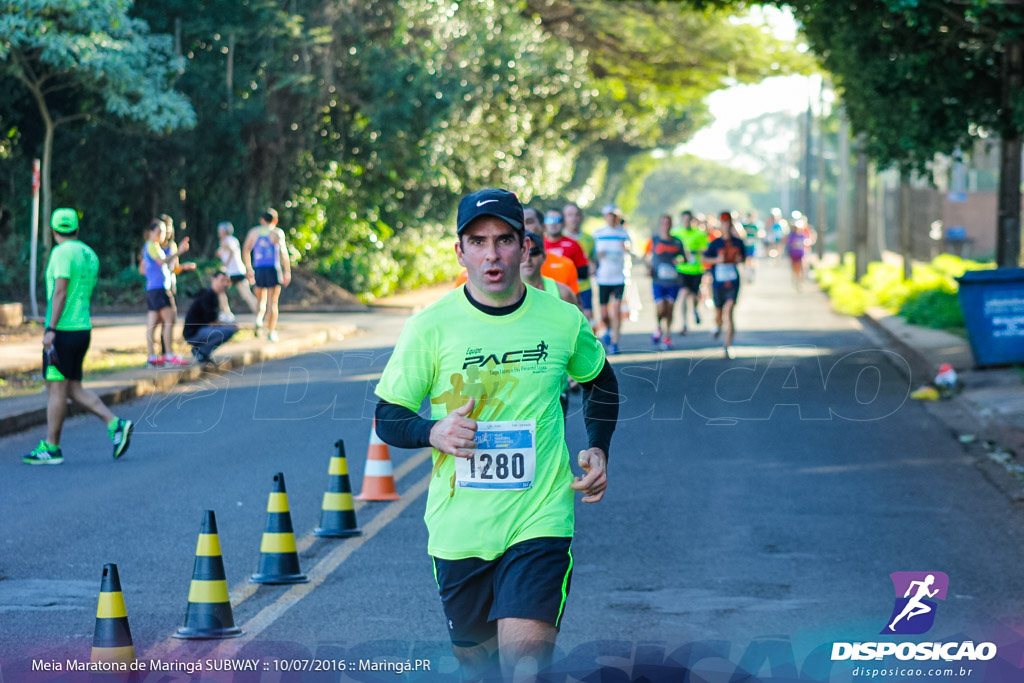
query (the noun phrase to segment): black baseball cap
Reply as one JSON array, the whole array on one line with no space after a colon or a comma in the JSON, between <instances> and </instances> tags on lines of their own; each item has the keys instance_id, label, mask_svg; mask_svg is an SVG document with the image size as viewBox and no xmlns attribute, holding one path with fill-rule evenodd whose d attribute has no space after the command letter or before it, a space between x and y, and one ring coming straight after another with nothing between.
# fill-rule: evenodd
<instances>
[{"instance_id":1,"label":"black baseball cap","mask_svg":"<svg viewBox=\"0 0 1024 683\"><path fill-rule=\"evenodd\" d=\"M545 253L544 239L534 232L527 231L525 233L525 237L530 239L532 243L531 251L531 255L533 255L533 251L537 250L541 253Z\"/></svg>"},{"instance_id":2,"label":"black baseball cap","mask_svg":"<svg viewBox=\"0 0 1024 683\"><path fill-rule=\"evenodd\" d=\"M458 205L457 218L457 234L461 234L472 221L482 216L493 216L505 221L515 229L520 232L524 230L524 216L523 207L517 196L513 193L504 189L486 188L472 193L463 197Z\"/></svg>"}]
</instances>

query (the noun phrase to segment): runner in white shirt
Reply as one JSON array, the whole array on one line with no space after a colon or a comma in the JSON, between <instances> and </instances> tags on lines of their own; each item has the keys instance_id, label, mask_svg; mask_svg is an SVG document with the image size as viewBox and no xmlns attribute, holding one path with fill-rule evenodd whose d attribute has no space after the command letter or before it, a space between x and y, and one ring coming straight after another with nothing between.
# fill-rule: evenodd
<instances>
[{"instance_id":1,"label":"runner in white shirt","mask_svg":"<svg viewBox=\"0 0 1024 683\"><path fill-rule=\"evenodd\" d=\"M223 269L230 277L232 285L237 286L240 293L254 314L257 312L258 303L249 286L246 276L246 272L239 241L233 234L234 229L232 222L222 222L218 224L219 246L217 254L222 263ZM226 291L219 294L222 322L233 322L235 318L229 307L227 293Z\"/></svg>"},{"instance_id":2,"label":"runner in white shirt","mask_svg":"<svg viewBox=\"0 0 1024 683\"><path fill-rule=\"evenodd\" d=\"M616 206L609 204L604 207L602 211L607 224L594 232L593 236L598 265L594 280L599 288L600 315L605 327L605 331L602 340L608 347L608 353L612 355L617 354L621 328L621 304L624 294L631 251L631 241L628 233L620 224L622 214Z\"/></svg>"}]
</instances>

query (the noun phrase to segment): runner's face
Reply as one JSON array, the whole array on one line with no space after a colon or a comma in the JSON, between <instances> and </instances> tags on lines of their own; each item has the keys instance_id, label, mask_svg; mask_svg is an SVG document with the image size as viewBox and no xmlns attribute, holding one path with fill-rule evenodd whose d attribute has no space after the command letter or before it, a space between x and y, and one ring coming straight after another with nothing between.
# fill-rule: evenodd
<instances>
[{"instance_id":1,"label":"runner's face","mask_svg":"<svg viewBox=\"0 0 1024 683\"><path fill-rule=\"evenodd\" d=\"M527 245L528 253L527 258L520 264L520 273L524 281L539 281L541 278L541 269L547 255L537 246L530 244L529 238L527 238Z\"/></svg>"},{"instance_id":2,"label":"runner's face","mask_svg":"<svg viewBox=\"0 0 1024 683\"><path fill-rule=\"evenodd\" d=\"M659 226L659 231L662 238L666 238L669 236L671 228L671 219L666 216L661 219Z\"/></svg>"},{"instance_id":3,"label":"runner's face","mask_svg":"<svg viewBox=\"0 0 1024 683\"><path fill-rule=\"evenodd\" d=\"M472 296L486 305L499 306L509 305L516 302L522 293L522 283L519 266L528 258L528 251L515 230L506 222L496 217L484 216L474 221L465 229L456 245L456 252L460 265L466 267Z\"/></svg>"},{"instance_id":4,"label":"runner's face","mask_svg":"<svg viewBox=\"0 0 1024 683\"><path fill-rule=\"evenodd\" d=\"M546 215L544 228L546 233L549 237L556 238L561 236L564 224L562 216L559 214L554 212L550 212Z\"/></svg>"},{"instance_id":5,"label":"runner's face","mask_svg":"<svg viewBox=\"0 0 1024 683\"><path fill-rule=\"evenodd\" d=\"M566 231L572 233L577 232L582 220L582 215L580 209L572 203L564 207L563 212L565 219Z\"/></svg>"},{"instance_id":6,"label":"runner's face","mask_svg":"<svg viewBox=\"0 0 1024 683\"><path fill-rule=\"evenodd\" d=\"M525 230L528 232L540 233L541 231L539 216L534 210L526 210L524 213L524 222Z\"/></svg>"}]
</instances>

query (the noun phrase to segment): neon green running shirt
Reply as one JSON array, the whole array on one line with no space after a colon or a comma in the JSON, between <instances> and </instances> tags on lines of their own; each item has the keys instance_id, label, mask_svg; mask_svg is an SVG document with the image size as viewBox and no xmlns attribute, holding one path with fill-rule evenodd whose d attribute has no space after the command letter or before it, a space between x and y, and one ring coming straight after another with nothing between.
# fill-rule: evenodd
<instances>
[{"instance_id":1,"label":"neon green running shirt","mask_svg":"<svg viewBox=\"0 0 1024 683\"><path fill-rule=\"evenodd\" d=\"M92 292L97 282L99 263L96 253L80 240L68 240L53 248L45 274L47 305L46 320L55 330L70 331L91 330L90 301ZM53 295L55 288L56 280L62 278L68 280L67 298L60 321L51 320Z\"/></svg>"},{"instance_id":2,"label":"neon green running shirt","mask_svg":"<svg viewBox=\"0 0 1024 683\"><path fill-rule=\"evenodd\" d=\"M525 300L518 310L503 316L488 315L472 306L461 286L408 320L376 389L377 397L417 412L424 398L430 398L431 419L440 419L475 396L476 406L470 417L480 421L535 422L536 470L532 486L524 490L491 490L455 487L455 457L433 452L434 463L424 518L429 531L428 554L448 561L473 557L493 560L517 542L540 537L572 537L574 529L574 494L560 398L566 372L581 383L595 379L604 365L605 352L578 308L528 285Z\"/></svg>"},{"instance_id":3,"label":"neon green running shirt","mask_svg":"<svg viewBox=\"0 0 1024 683\"><path fill-rule=\"evenodd\" d=\"M671 236L676 237L682 241L690 255L690 261L677 265L677 271L686 274L699 275L704 273L701 258L710 243L709 237L705 231L698 228L688 229L676 228L670 231Z\"/></svg>"}]
</instances>

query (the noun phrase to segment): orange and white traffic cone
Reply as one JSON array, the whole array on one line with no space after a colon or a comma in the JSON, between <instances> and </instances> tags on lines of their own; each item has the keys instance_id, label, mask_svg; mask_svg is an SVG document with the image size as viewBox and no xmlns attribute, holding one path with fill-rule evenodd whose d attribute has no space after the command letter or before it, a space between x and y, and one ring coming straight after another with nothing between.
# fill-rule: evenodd
<instances>
[{"instance_id":1,"label":"orange and white traffic cone","mask_svg":"<svg viewBox=\"0 0 1024 683\"><path fill-rule=\"evenodd\" d=\"M388 446L376 434L376 420L372 425L363 480L362 491L356 499L370 501L388 501L397 500L401 497L397 493Z\"/></svg>"}]
</instances>

